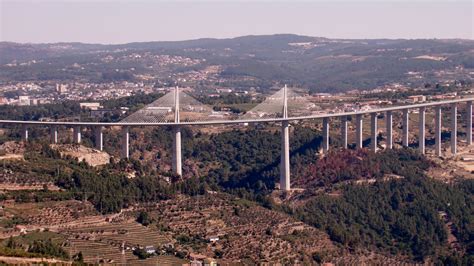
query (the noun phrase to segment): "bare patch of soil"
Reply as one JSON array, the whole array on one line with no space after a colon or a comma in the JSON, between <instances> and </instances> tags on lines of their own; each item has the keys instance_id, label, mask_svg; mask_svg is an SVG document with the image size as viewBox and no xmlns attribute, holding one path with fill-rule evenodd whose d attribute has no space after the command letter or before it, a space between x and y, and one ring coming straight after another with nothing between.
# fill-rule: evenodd
<instances>
[{"instance_id":1,"label":"bare patch of soil","mask_svg":"<svg viewBox=\"0 0 474 266\"><path fill-rule=\"evenodd\" d=\"M88 164L95 167L96 166L104 165L110 162L110 156L108 153L80 145L74 144L52 144L50 148L57 150L63 156L70 156L79 160L80 161L84 161Z\"/></svg>"}]
</instances>

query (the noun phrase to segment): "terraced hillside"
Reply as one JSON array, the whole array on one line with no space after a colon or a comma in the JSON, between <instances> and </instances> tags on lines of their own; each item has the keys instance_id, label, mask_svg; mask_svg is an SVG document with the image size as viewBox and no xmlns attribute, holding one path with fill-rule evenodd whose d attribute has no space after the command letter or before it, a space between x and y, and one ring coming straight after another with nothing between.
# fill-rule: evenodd
<instances>
[{"instance_id":1,"label":"terraced hillside","mask_svg":"<svg viewBox=\"0 0 474 266\"><path fill-rule=\"evenodd\" d=\"M240 199L236 199L224 194L210 194L205 196L189 197L182 197L176 200L165 201L153 208L149 208L153 217L161 227L168 228L178 241L178 245L189 252L202 253L211 257L217 254L226 259L221 262L242 261L266 261L270 262L283 261L289 262L308 261L312 253L323 250L330 252L336 250L327 235L301 222L295 220L284 214L266 209L253 203ZM209 237L218 236L219 240L215 243L209 243Z\"/></svg>"},{"instance_id":2,"label":"terraced hillside","mask_svg":"<svg viewBox=\"0 0 474 266\"><path fill-rule=\"evenodd\" d=\"M67 236L66 249L71 255L81 251L84 257L85 263L109 263L123 265L179 265L186 262L176 257L168 255L162 255L143 260L139 260L132 252L132 248L150 246L159 247L170 242L169 238L155 229L143 226L132 220L127 221L113 222L103 224L93 225L85 227L74 227L59 231L62 235Z\"/></svg>"}]
</instances>

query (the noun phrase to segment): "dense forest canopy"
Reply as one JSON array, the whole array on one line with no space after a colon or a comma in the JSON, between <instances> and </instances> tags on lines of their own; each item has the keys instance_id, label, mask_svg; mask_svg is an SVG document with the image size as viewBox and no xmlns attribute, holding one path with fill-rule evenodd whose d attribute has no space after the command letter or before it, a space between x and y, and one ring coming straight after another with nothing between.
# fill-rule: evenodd
<instances>
[{"instance_id":1,"label":"dense forest canopy","mask_svg":"<svg viewBox=\"0 0 474 266\"><path fill-rule=\"evenodd\" d=\"M384 151L376 154L364 151L349 151L332 154L310 166L308 172L304 178L309 179L307 188L327 187L332 184L337 184L342 181L375 178L376 182L372 185L365 183L357 185L348 183L338 189L339 196L330 196L325 194L305 192L310 199L302 206L294 208L287 206L285 211L306 222L327 231L331 238L342 245L354 248L370 246L395 254L405 254L418 261L422 261L428 256L449 254L448 250L438 249L448 241L445 227L446 219L454 223L453 233L466 248L466 254L474 255L474 234L472 230L474 209L472 194L473 180L466 180L452 186L433 180L426 176L425 172L430 166L430 162L416 152L409 149ZM448 214L444 218L443 213ZM470 260L474 258L467 256Z\"/></svg>"}]
</instances>

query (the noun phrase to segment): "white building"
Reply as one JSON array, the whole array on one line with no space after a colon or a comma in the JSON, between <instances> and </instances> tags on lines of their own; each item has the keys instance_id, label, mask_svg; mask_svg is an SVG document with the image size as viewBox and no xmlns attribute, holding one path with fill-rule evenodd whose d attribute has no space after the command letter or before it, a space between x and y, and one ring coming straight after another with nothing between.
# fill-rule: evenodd
<instances>
[{"instance_id":1,"label":"white building","mask_svg":"<svg viewBox=\"0 0 474 266\"><path fill-rule=\"evenodd\" d=\"M146 246L145 248L145 252L148 254L153 254L157 251L156 250L154 246Z\"/></svg>"},{"instance_id":2,"label":"white building","mask_svg":"<svg viewBox=\"0 0 474 266\"><path fill-rule=\"evenodd\" d=\"M30 101L29 96L19 96L18 100L18 104L21 106L26 106L30 105Z\"/></svg>"},{"instance_id":3,"label":"white building","mask_svg":"<svg viewBox=\"0 0 474 266\"><path fill-rule=\"evenodd\" d=\"M102 108L102 107L99 102L84 102L80 103L80 108L82 109L97 110Z\"/></svg>"}]
</instances>

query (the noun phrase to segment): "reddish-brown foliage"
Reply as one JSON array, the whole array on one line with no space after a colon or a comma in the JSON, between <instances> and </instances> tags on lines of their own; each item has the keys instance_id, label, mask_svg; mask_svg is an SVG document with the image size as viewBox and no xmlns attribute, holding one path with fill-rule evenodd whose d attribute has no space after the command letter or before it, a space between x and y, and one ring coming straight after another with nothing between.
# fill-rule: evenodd
<instances>
[{"instance_id":1,"label":"reddish-brown foliage","mask_svg":"<svg viewBox=\"0 0 474 266\"><path fill-rule=\"evenodd\" d=\"M363 179L381 177L380 164L378 160L373 160L373 154L366 149L359 149L357 150L341 150L330 152L325 157L318 160L314 163L310 164L304 174L300 177L295 179L295 184L305 184L306 187L324 186L342 181Z\"/></svg>"}]
</instances>

